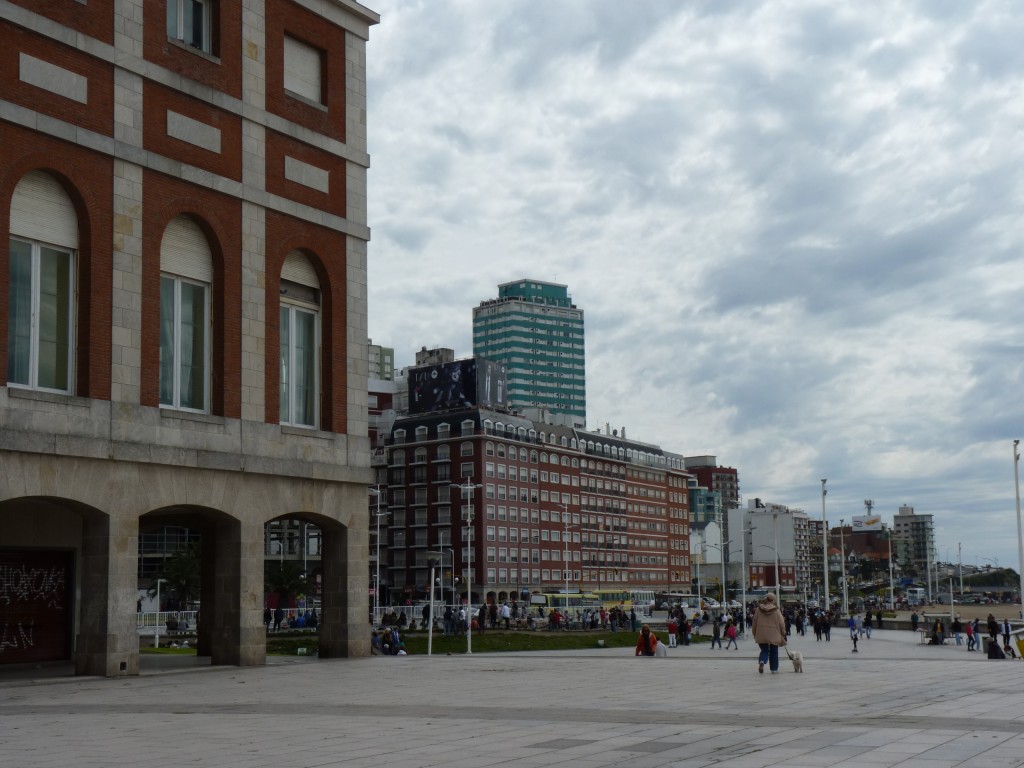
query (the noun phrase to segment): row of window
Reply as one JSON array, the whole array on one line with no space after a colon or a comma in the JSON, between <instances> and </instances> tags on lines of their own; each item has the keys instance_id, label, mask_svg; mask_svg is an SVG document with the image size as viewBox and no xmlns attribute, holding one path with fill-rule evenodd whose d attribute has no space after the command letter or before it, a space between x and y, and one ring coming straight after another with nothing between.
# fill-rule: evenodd
<instances>
[{"instance_id":1,"label":"row of window","mask_svg":"<svg viewBox=\"0 0 1024 768\"><path fill-rule=\"evenodd\" d=\"M78 221L74 205L60 184L48 174L36 170L21 178L11 203L8 280L7 385L73 395L77 317ZM212 354L211 288L215 277L211 247L198 224L188 216L179 216L169 223L162 237L160 252L159 323L159 402L162 407L206 413L210 411ZM280 279L280 422L286 424L316 427L318 420L320 357L319 282L308 258L297 250L287 256Z\"/></svg>"}]
</instances>

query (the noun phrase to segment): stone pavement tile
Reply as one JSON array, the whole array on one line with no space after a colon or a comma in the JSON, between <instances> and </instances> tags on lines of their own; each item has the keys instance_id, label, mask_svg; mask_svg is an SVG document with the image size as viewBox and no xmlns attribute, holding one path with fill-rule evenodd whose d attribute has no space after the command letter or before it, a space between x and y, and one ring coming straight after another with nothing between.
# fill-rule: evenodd
<instances>
[{"instance_id":1,"label":"stone pavement tile","mask_svg":"<svg viewBox=\"0 0 1024 768\"><path fill-rule=\"evenodd\" d=\"M856 766L867 766L867 768L887 768L901 763L907 759L907 755L900 753L888 753L878 750L862 753L853 758L833 764L836 766L843 766L843 768L853 768Z\"/></svg>"}]
</instances>

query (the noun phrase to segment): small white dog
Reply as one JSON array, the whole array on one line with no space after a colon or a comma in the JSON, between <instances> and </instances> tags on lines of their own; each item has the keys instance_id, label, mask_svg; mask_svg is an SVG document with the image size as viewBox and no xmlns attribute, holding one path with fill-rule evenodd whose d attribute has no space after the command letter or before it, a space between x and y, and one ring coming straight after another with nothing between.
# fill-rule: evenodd
<instances>
[{"instance_id":1,"label":"small white dog","mask_svg":"<svg viewBox=\"0 0 1024 768\"><path fill-rule=\"evenodd\" d=\"M793 664L794 672L799 673L803 673L803 656L800 651L796 651L788 654Z\"/></svg>"}]
</instances>

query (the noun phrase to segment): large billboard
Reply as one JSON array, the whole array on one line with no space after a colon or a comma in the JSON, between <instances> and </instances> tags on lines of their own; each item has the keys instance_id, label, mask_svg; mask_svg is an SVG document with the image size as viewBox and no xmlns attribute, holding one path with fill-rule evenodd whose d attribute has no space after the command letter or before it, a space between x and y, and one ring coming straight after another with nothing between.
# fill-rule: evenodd
<instances>
[{"instance_id":1,"label":"large billboard","mask_svg":"<svg viewBox=\"0 0 1024 768\"><path fill-rule=\"evenodd\" d=\"M409 410L411 414L426 413L457 408L477 406L504 406L507 402L507 383L504 365L482 358L472 358L453 362L413 368L409 374Z\"/></svg>"},{"instance_id":2,"label":"large billboard","mask_svg":"<svg viewBox=\"0 0 1024 768\"><path fill-rule=\"evenodd\" d=\"M880 515L871 515L869 516L853 516L852 521L852 529L854 533L861 532L882 531L882 519Z\"/></svg>"}]
</instances>

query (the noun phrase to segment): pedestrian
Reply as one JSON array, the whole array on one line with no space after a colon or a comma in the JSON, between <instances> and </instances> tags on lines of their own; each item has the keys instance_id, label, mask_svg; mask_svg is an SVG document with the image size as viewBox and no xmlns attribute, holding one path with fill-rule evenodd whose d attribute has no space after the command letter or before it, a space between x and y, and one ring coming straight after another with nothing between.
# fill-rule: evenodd
<instances>
[{"instance_id":1,"label":"pedestrian","mask_svg":"<svg viewBox=\"0 0 1024 768\"><path fill-rule=\"evenodd\" d=\"M920 618L915 610L911 615L910 619L913 632L917 632Z\"/></svg>"},{"instance_id":2,"label":"pedestrian","mask_svg":"<svg viewBox=\"0 0 1024 768\"><path fill-rule=\"evenodd\" d=\"M644 623L639 634L635 652L635 656L645 656L654 657L658 640L655 633L651 632L649 625Z\"/></svg>"},{"instance_id":3,"label":"pedestrian","mask_svg":"<svg viewBox=\"0 0 1024 768\"><path fill-rule=\"evenodd\" d=\"M713 622L712 629L712 639L710 647L712 650L717 642L719 649L722 649L721 636L721 625L719 617L716 616Z\"/></svg>"},{"instance_id":4,"label":"pedestrian","mask_svg":"<svg viewBox=\"0 0 1024 768\"><path fill-rule=\"evenodd\" d=\"M637 618L635 608L631 607L629 615L630 621L631 630L635 632L637 627Z\"/></svg>"},{"instance_id":5,"label":"pedestrian","mask_svg":"<svg viewBox=\"0 0 1024 768\"><path fill-rule=\"evenodd\" d=\"M1010 641L1011 627L1008 618L1005 618L1002 626L1003 644L1005 646L1010 646Z\"/></svg>"},{"instance_id":6,"label":"pedestrian","mask_svg":"<svg viewBox=\"0 0 1024 768\"><path fill-rule=\"evenodd\" d=\"M263 614L263 621L265 628L265 630L269 632L271 623L273 619L273 614L269 607L266 607Z\"/></svg>"},{"instance_id":7,"label":"pedestrian","mask_svg":"<svg viewBox=\"0 0 1024 768\"><path fill-rule=\"evenodd\" d=\"M993 614L989 613L987 620L987 627L991 642L996 644L999 631L999 625Z\"/></svg>"},{"instance_id":8,"label":"pedestrian","mask_svg":"<svg viewBox=\"0 0 1024 768\"><path fill-rule=\"evenodd\" d=\"M955 644L958 646L962 645L962 640L961 636L962 630L962 625L958 614L951 624L951 631L955 638Z\"/></svg>"},{"instance_id":9,"label":"pedestrian","mask_svg":"<svg viewBox=\"0 0 1024 768\"><path fill-rule=\"evenodd\" d=\"M974 624L969 620L964 627L965 633L967 637L967 651L971 652L975 650L975 645L976 641L975 637Z\"/></svg>"},{"instance_id":10,"label":"pedestrian","mask_svg":"<svg viewBox=\"0 0 1024 768\"><path fill-rule=\"evenodd\" d=\"M760 648L760 652L758 660L758 671L763 675L764 665L768 663L772 674L777 673L779 664L778 647L786 645L785 622L777 605L774 593L768 593L761 604L755 609L752 625L752 633Z\"/></svg>"},{"instance_id":11,"label":"pedestrian","mask_svg":"<svg viewBox=\"0 0 1024 768\"><path fill-rule=\"evenodd\" d=\"M443 633L445 636L454 635L454 611L452 605L446 605L443 617Z\"/></svg>"},{"instance_id":12,"label":"pedestrian","mask_svg":"<svg viewBox=\"0 0 1024 768\"><path fill-rule=\"evenodd\" d=\"M668 645L669 648L673 648L677 647L677 641L678 625L676 620L674 617L670 616L667 621Z\"/></svg>"},{"instance_id":13,"label":"pedestrian","mask_svg":"<svg viewBox=\"0 0 1024 768\"><path fill-rule=\"evenodd\" d=\"M679 628L683 646L690 646L691 627L684 615L680 623Z\"/></svg>"},{"instance_id":14,"label":"pedestrian","mask_svg":"<svg viewBox=\"0 0 1024 768\"><path fill-rule=\"evenodd\" d=\"M504 627L507 631L510 628L511 608L507 602L504 602L500 610L500 616L504 623Z\"/></svg>"},{"instance_id":15,"label":"pedestrian","mask_svg":"<svg viewBox=\"0 0 1024 768\"><path fill-rule=\"evenodd\" d=\"M853 646L852 653L858 653L858 648L857 648L859 632L857 623L857 619L855 616L851 615L848 620L848 626Z\"/></svg>"},{"instance_id":16,"label":"pedestrian","mask_svg":"<svg viewBox=\"0 0 1024 768\"><path fill-rule=\"evenodd\" d=\"M279 606L275 608L273 615L274 623L274 631L279 631L284 617L284 610Z\"/></svg>"},{"instance_id":17,"label":"pedestrian","mask_svg":"<svg viewBox=\"0 0 1024 768\"><path fill-rule=\"evenodd\" d=\"M726 627L725 634L726 634L727 642L725 648L726 651L732 646L735 650L739 650L737 640L738 631L735 622L730 618Z\"/></svg>"}]
</instances>

